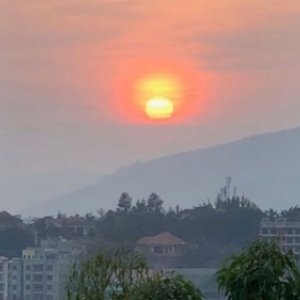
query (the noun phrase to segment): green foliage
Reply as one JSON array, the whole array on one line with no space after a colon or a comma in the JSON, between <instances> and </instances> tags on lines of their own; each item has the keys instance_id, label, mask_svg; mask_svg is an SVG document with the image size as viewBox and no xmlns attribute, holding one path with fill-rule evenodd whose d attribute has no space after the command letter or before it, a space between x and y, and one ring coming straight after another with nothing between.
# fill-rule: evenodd
<instances>
[{"instance_id":1,"label":"green foliage","mask_svg":"<svg viewBox=\"0 0 300 300\"><path fill-rule=\"evenodd\" d=\"M270 243L257 241L245 248L243 252L230 258L217 273L217 281L219 288L225 292L227 299L232 300L300 300L300 274L297 265L297 260L293 252L285 253L281 251L280 247L276 241Z\"/></svg>"},{"instance_id":2,"label":"green foliage","mask_svg":"<svg viewBox=\"0 0 300 300\"><path fill-rule=\"evenodd\" d=\"M150 212L161 212L162 210L163 202L157 194L153 193L151 193L147 201L147 207Z\"/></svg>"},{"instance_id":3,"label":"green foliage","mask_svg":"<svg viewBox=\"0 0 300 300\"><path fill-rule=\"evenodd\" d=\"M148 276L148 269L146 263L138 257L132 255L128 252L123 250L112 253L100 253L94 257L92 257L82 264L74 264L68 285L67 286L67 300L93 300L116 299L130 299L129 297L135 281L140 280Z\"/></svg>"},{"instance_id":4,"label":"green foliage","mask_svg":"<svg viewBox=\"0 0 300 300\"><path fill-rule=\"evenodd\" d=\"M0 232L0 255L5 256L10 258L13 257L20 257L22 253L22 250L26 248L27 247L31 247L34 245L34 241L33 236L28 230L22 228L14 227L12 228L8 228Z\"/></svg>"},{"instance_id":5,"label":"green foliage","mask_svg":"<svg viewBox=\"0 0 300 300\"><path fill-rule=\"evenodd\" d=\"M125 251L117 251L116 253L110 254L105 254L101 253L96 256L89 259L81 265L74 265L67 288L67 299L70 300L160 300L203 300L201 292L190 282L185 280L180 276L166 276L162 273L156 273L151 276L146 263L141 259Z\"/></svg>"},{"instance_id":6,"label":"green foliage","mask_svg":"<svg viewBox=\"0 0 300 300\"><path fill-rule=\"evenodd\" d=\"M125 211L126 212L130 210L131 208L132 199L129 195L128 193L122 193L118 202L118 206L121 211Z\"/></svg>"},{"instance_id":7,"label":"green foliage","mask_svg":"<svg viewBox=\"0 0 300 300\"><path fill-rule=\"evenodd\" d=\"M195 287L193 283L186 281L183 277L178 275L169 278L159 275L149 278L141 284L136 286L133 290L132 295L132 300L202 300L203 298L200 290Z\"/></svg>"}]
</instances>

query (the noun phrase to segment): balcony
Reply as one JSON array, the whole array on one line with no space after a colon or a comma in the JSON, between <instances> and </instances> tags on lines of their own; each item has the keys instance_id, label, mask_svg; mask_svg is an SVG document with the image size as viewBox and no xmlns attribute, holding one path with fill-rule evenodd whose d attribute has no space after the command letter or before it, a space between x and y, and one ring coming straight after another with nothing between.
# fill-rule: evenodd
<instances>
[{"instance_id":1,"label":"balcony","mask_svg":"<svg viewBox=\"0 0 300 300\"><path fill-rule=\"evenodd\" d=\"M300 222L275 222L269 221L271 222L262 221L260 225L261 225L261 228L300 228Z\"/></svg>"}]
</instances>

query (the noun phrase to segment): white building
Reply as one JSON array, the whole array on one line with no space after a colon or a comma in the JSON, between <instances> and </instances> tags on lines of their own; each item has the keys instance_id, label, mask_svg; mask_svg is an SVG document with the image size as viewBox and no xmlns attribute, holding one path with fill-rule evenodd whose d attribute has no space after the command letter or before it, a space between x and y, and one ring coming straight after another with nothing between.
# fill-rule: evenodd
<instances>
[{"instance_id":1,"label":"white building","mask_svg":"<svg viewBox=\"0 0 300 300\"><path fill-rule=\"evenodd\" d=\"M65 299L65 289L70 273L72 264L74 260L78 260L86 254L85 246L78 241L54 240L42 241L40 248L28 248L22 251L22 258L9 259L5 257L0 257L0 300L56 300Z\"/></svg>"},{"instance_id":2,"label":"white building","mask_svg":"<svg viewBox=\"0 0 300 300\"><path fill-rule=\"evenodd\" d=\"M11 260L10 259L8 266L8 300L21 300L22 298L22 260L19 258L15 258Z\"/></svg>"},{"instance_id":3,"label":"white building","mask_svg":"<svg viewBox=\"0 0 300 300\"><path fill-rule=\"evenodd\" d=\"M8 296L8 271L9 259L5 257L0 257L0 300L7 300Z\"/></svg>"},{"instance_id":4,"label":"white building","mask_svg":"<svg viewBox=\"0 0 300 300\"><path fill-rule=\"evenodd\" d=\"M23 300L57 300L62 299L65 295L65 288L70 274L72 263L76 259L78 259L80 255L85 253L85 247L77 242L62 240L50 240L41 242L42 248L30 248L23 250L22 254L23 266Z\"/></svg>"},{"instance_id":5,"label":"white building","mask_svg":"<svg viewBox=\"0 0 300 300\"><path fill-rule=\"evenodd\" d=\"M54 300L58 299L58 288L57 267L58 269L57 254L53 251L46 251L42 249L27 249L22 251L23 261L23 300Z\"/></svg>"},{"instance_id":6,"label":"white building","mask_svg":"<svg viewBox=\"0 0 300 300\"><path fill-rule=\"evenodd\" d=\"M287 251L292 250L296 254L300 254L300 222L290 222L285 218L276 218L272 220L269 218L263 218L261 222L260 229L260 236L262 240L269 241L273 239L278 239L282 248L282 250Z\"/></svg>"}]
</instances>

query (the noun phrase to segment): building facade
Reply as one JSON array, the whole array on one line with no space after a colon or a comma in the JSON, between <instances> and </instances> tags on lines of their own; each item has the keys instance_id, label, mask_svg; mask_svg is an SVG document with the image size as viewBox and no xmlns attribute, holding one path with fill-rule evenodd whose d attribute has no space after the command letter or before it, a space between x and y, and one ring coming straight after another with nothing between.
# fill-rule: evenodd
<instances>
[{"instance_id":1,"label":"building facade","mask_svg":"<svg viewBox=\"0 0 300 300\"><path fill-rule=\"evenodd\" d=\"M8 297L8 268L9 262L8 258L4 257L0 257L0 300L6 300Z\"/></svg>"},{"instance_id":2,"label":"building facade","mask_svg":"<svg viewBox=\"0 0 300 300\"><path fill-rule=\"evenodd\" d=\"M23 272L22 267L22 259L18 258L13 258L15 259L10 260L8 266L8 300L22 300L22 283L23 279L22 276Z\"/></svg>"},{"instance_id":3,"label":"building facade","mask_svg":"<svg viewBox=\"0 0 300 300\"><path fill-rule=\"evenodd\" d=\"M266 241L270 241L276 239L278 240L281 246L282 250L287 251L293 251L296 255L300 254L300 222L291 222L284 218L277 218L273 219L267 218L263 218L260 225L260 236L261 240Z\"/></svg>"},{"instance_id":4,"label":"building facade","mask_svg":"<svg viewBox=\"0 0 300 300\"><path fill-rule=\"evenodd\" d=\"M59 267L58 260L58 253L53 249L27 249L22 252L23 260L23 296L24 300L54 300L58 299L59 294L58 283L59 285L58 271Z\"/></svg>"},{"instance_id":5,"label":"building facade","mask_svg":"<svg viewBox=\"0 0 300 300\"><path fill-rule=\"evenodd\" d=\"M42 241L40 248L28 248L22 251L22 258L9 259L5 257L0 257L0 300L56 300L65 299L65 290L73 262L77 261L86 255L85 246L77 241L55 240Z\"/></svg>"}]
</instances>

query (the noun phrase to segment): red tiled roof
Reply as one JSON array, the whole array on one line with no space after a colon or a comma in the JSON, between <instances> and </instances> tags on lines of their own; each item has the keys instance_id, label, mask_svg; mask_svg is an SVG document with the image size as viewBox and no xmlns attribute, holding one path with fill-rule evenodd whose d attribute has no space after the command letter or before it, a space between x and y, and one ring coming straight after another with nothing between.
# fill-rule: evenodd
<instances>
[{"instance_id":1,"label":"red tiled roof","mask_svg":"<svg viewBox=\"0 0 300 300\"><path fill-rule=\"evenodd\" d=\"M152 237L144 237L138 240L137 243L139 245L182 245L186 243L181 239L175 236L168 232L164 232Z\"/></svg>"},{"instance_id":2,"label":"red tiled roof","mask_svg":"<svg viewBox=\"0 0 300 300\"><path fill-rule=\"evenodd\" d=\"M87 220L84 218L79 218L71 217L69 218L64 220L66 226L96 226L96 222L93 220Z\"/></svg>"}]
</instances>

